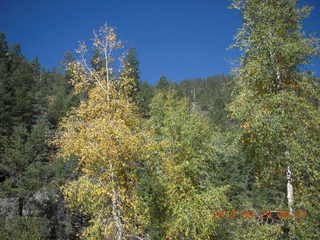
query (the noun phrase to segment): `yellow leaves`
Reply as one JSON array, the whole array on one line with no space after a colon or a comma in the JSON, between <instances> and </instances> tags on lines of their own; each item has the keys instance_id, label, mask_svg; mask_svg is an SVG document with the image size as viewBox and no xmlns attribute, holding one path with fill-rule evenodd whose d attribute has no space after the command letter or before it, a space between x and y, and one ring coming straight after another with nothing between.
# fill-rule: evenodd
<instances>
[{"instance_id":1,"label":"yellow leaves","mask_svg":"<svg viewBox=\"0 0 320 240\"><path fill-rule=\"evenodd\" d=\"M250 123L246 122L243 123L243 125L242 123L240 127L244 129L249 130L250 128Z\"/></svg>"},{"instance_id":2,"label":"yellow leaves","mask_svg":"<svg viewBox=\"0 0 320 240\"><path fill-rule=\"evenodd\" d=\"M270 115L271 113L271 111L267 109L263 109L262 108L261 113L265 115Z\"/></svg>"},{"instance_id":3,"label":"yellow leaves","mask_svg":"<svg viewBox=\"0 0 320 240\"><path fill-rule=\"evenodd\" d=\"M54 96L48 96L48 103L49 105L53 105L55 103L56 99Z\"/></svg>"},{"instance_id":4,"label":"yellow leaves","mask_svg":"<svg viewBox=\"0 0 320 240\"><path fill-rule=\"evenodd\" d=\"M150 155L148 152L152 141L149 142L146 148L143 147L146 142L146 137L151 134L142 128L141 119L133 112L131 107L124 97L119 98L116 96L109 101L105 101L103 95L98 87L89 90L87 103L81 104L79 108L74 110L62 124L63 133L59 140L62 151L67 155L75 154L79 159L80 170L83 175L79 180L67 185L64 189L64 194L70 206L75 207L81 206L95 216L94 213L102 211L104 215L108 213L103 210L103 202L110 202L115 186L119 189L120 198L122 203L126 201L128 206L134 204L134 199L133 186L136 184L137 178L131 169L142 161L144 157ZM126 211L134 211L133 207L128 207Z\"/></svg>"},{"instance_id":5,"label":"yellow leaves","mask_svg":"<svg viewBox=\"0 0 320 240\"><path fill-rule=\"evenodd\" d=\"M114 41L116 38L116 34L113 32L111 33L110 34L107 38L109 41Z\"/></svg>"},{"instance_id":6,"label":"yellow leaves","mask_svg":"<svg viewBox=\"0 0 320 240\"><path fill-rule=\"evenodd\" d=\"M112 219L111 204L116 204L121 210L124 227L140 225L131 223L132 219L145 219L141 214L139 199L135 191L138 178L135 168L144 164L145 159L150 158L153 150L157 148L154 140L150 137L152 133L144 128L142 120L135 111L136 107L129 100L130 85L134 79L123 74L117 81L111 80L110 67L112 60L112 51L121 45L113 28L105 25L94 35L94 46L102 55L98 58L106 64L100 69L92 69L87 63L85 56L87 49L86 45L81 45L78 51L80 58L78 62L69 63L68 68L72 75L71 81L77 92L85 93L86 97L77 108L73 109L60 124L60 134L55 142L60 146L61 155L65 157L74 156L78 158L78 167L81 174L80 178L65 185L62 190L66 200L72 208L80 209L92 216L92 225L85 230L85 235L91 237L87 239L94 239L97 228L101 227L99 218ZM105 230L106 234L114 231L115 226L111 224Z\"/></svg>"}]
</instances>

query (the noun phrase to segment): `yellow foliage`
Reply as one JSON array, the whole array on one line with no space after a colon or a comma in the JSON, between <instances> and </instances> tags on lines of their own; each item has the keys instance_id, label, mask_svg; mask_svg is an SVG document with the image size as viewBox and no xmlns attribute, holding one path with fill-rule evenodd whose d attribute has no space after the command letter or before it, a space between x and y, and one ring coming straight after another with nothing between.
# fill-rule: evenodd
<instances>
[{"instance_id":1,"label":"yellow foliage","mask_svg":"<svg viewBox=\"0 0 320 240\"><path fill-rule=\"evenodd\" d=\"M122 78L117 81L109 81L105 77L106 72L104 68L99 72L87 68L84 62L76 62L69 65L72 75L72 83L77 91L86 91L88 96L86 101L82 101L78 108L72 110L67 117L60 124L61 135L56 142L60 147L62 157L67 158L75 155L79 160L78 167L82 175L79 179L64 186L63 191L65 197L70 206L84 211L92 216L94 223L84 232L83 237L87 239L96 239L98 229L102 229L106 237L120 229L116 223L118 218L128 220L122 222L123 234L130 233L140 233L136 226L143 225L141 221L147 221L148 217L141 217L141 211L137 194L135 188L138 177L134 171L150 154L149 150L153 148L149 131L143 128L141 117L135 111L136 107L128 101L127 87L134 79ZM116 47L117 37L113 29L103 28L100 33L106 33L105 38L95 38L95 46L101 47L108 43L103 41L111 41L110 46ZM111 218L112 222L102 224ZM144 210L142 214L147 214Z\"/></svg>"}]
</instances>

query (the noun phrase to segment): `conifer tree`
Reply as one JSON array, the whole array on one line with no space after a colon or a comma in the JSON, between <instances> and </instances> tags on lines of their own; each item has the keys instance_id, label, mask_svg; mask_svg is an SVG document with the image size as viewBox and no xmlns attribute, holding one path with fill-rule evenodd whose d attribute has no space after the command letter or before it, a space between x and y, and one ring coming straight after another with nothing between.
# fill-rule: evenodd
<instances>
[{"instance_id":1,"label":"conifer tree","mask_svg":"<svg viewBox=\"0 0 320 240\"><path fill-rule=\"evenodd\" d=\"M145 117L148 117L149 115L149 105L153 97L154 93L154 87L150 85L147 81L144 81L141 85L141 95L142 99L141 108L143 113Z\"/></svg>"},{"instance_id":2,"label":"conifer tree","mask_svg":"<svg viewBox=\"0 0 320 240\"><path fill-rule=\"evenodd\" d=\"M142 111L142 103L141 86L140 79L139 62L137 56L136 49L134 48L129 48L128 52L125 57L123 63L123 68L124 68L121 74L121 78L129 78L134 80L126 87L130 88L128 95L130 99L130 101L134 102L138 107L139 105L139 111Z\"/></svg>"},{"instance_id":3,"label":"conifer tree","mask_svg":"<svg viewBox=\"0 0 320 240\"><path fill-rule=\"evenodd\" d=\"M26 124L28 128L35 122L35 115L34 96L35 88L34 67L26 61L26 59L22 56L19 45L8 46L4 34L0 34L0 104L1 108L0 115L0 134L8 136L11 134L14 127L22 123Z\"/></svg>"},{"instance_id":4,"label":"conifer tree","mask_svg":"<svg viewBox=\"0 0 320 240\"><path fill-rule=\"evenodd\" d=\"M5 176L5 180L0 183L0 188L2 197L14 197L19 199L19 215L22 216L25 200L42 187L48 183L49 177L51 174L48 158L49 153L47 140L49 131L47 121L44 119L39 119L37 123L33 127L30 133L29 133L27 128L22 124L14 128L13 134L9 137L5 138L0 164L0 172L3 172Z\"/></svg>"},{"instance_id":5,"label":"conifer tree","mask_svg":"<svg viewBox=\"0 0 320 240\"><path fill-rule=\"evenodd\" d=\"M155 88L161 90L168 90L170 87L170 83L167 79L166 76L162 75L161 75L159 80L156 85Z\"/></svg>"}]
</instances>

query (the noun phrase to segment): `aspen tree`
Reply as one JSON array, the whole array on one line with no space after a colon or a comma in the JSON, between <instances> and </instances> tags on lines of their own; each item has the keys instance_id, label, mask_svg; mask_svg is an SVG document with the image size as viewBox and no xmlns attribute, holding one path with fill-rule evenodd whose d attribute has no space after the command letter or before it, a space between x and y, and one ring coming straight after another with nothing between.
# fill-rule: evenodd
<instances>
[{"instance_id":1,"label":"aspen tree","mask_svg":"<svg viewBox=\"0 0 320 240\"><path fill-rule=\"evenodd\" d=\"M146 239L144 228L148 221L148 209L144 207L136 190L138 179L137 170L148 156L148 152L152 146L149 132L143 128L141 118L136 112L136 108L128 99L128 87L134 79L128 77L124 78L127 74L117 78L112 73L111 62L115 60L112 52L121 46L114 29L105 25L94 35L93 44L96 50L102 53L102 59L95 59L106 64L100 69L94 69L88 65L86 54L91 52L85 44L81 43L77 52L79 56L78 61L70 63L68 69L72 74L72 82L77 92L87 91L87 98L83 100L78 107L73 109L60 124L60 135L56 141L61 149L61 156L65 157L76 156L79 160L78 167L80 178L69 182L62 188L65 199L70 207L78 210L90 216L90 224L82 233L83 239L114 239L118 240L127 239L132 236L138 239Z\"/></svg>"},{"instance_id":2,"label":"aspen tree","mask_svg":"<svg viewBox=\"0 0 320 240\"><path fill-rule=\"evenodd\" d=\"M235 38L236 42L234 46L240 48L243 52L240 62L237 79L238 86L235 99L230 105L231 116L239 121L243 131L240 143L248 156L248 161L253 167L252 175L254 180L260 188L264 188L272 199L271 185L276 181L280 181L284 187L287 179L285 175L278 176L276 172L280 169L288 170L288 200L284 194L281 202L272 202L273 206L280 207L287 205L294 219L294 208L299 206L305 208L309 206L311 211L315 211L315 208L310 206L315 203L316 197L319 192L320 175L319 160L320 112L314 101L319 98L319 88L313 76L301 70L301 65L308 64L313 56L319 54L319 39L306 36L302 31L302 20L309 15L311 7L296 8L297 0L233 0L232 7L240 10L243 18L243 25ZM315 239L311 232L306 231L301 228L299 233L309 235L309 239ZM314 227L318 226L316 218L305 219Z\"/></svg>"}]
</instances>

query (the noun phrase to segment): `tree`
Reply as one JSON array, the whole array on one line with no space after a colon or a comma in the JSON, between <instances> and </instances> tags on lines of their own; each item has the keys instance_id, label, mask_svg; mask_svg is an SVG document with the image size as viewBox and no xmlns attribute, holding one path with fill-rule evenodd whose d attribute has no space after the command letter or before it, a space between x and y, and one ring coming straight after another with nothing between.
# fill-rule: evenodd
<instances>
[{"instance_id":1,"label":"tree","mask_svg":"<svg viewBox=\"0 0 320 240\"><path fill-rule=\"evenodd\" d=\"M155 215L152 217L156 229L161 232L160 237L153 237L153 239L213 239L218 236L218 230L219 226L222 222L212 216L213 212L217 210L229 209L230 205L227 196L228 186L220 186L216 185L214 174L214 167L216 159L212 142L212 137L213 129L211 129L206 118L197 112L192 112L188 106L187 99L178 97L176 91L171 90L158 92L153 99L151 105L149 124L155 133L155 139L158 147L153 161L149 163L148 168L154 173L149 175L154 177L149 182L158 184L152 187L154 194L150 199L155 199L153 206Z\"/></svg>"},{"instance_id":2,"label":"tree","mask_svg":"<svg viewBox=\"0 0 320 240\"><path fill-rule=\"evenodd\" d=\"M78 166L80 173L79 178L66 184L63 189L64 195L68 205L90 216L90 226L83 231L82 236L86 239L103 239L110 238L119 240L135 236L139 239L143 239L147 235L144 228L148 221L148 209L144 207L136 188L138 179L137 171L147 157L149 150L153 145L148 131L142 127L142 123L134 104L129 101L130 85L135 79L122 74L119 79L111 79L110 72L110 62L113 50L119 47L119 41L113 28L104 25L94 39L94 45L103 55L104 67L99 70L91 68L86 64L85 53L88 47L82 43L78 52L81 57L81 61L70 63L69 70L72 74L72 83L77 91L87 90L87 98L80 103L79 107L74 109L61 123L61 135L57 142L61 148L61 156L65 157L76 156L79 160Z\"/></svg>"},{"instance_id":3,"label":"tree","mask_svg":"<svg viewBox=\"0 0 320 240\"><path fill-rule=\"evenodd\" d=\"M49 155L47 139L48 135L48 124L45 119L40 119L33 127L30 133L28 131L26 127L22 125L15 127L12 136L5 138L3 150L1 156L0 167L0 171L4 173L5 179L0 184L0 188L2 197L16 197L19 201L19 208L18 210L19 216L23 216L23 212L25 201L28 198L42 187L49 183L48 182L52 173L49 162L48 155Z\"/></svg>"},{"instance_id":4,"label":"tree","mask_svg":"<svg viewBox=\"0 0 320 240\"><path fill-rule=\"evenodd\" d=\"M7 136L11 134L14 127L22 123L26 124L29 128L35 122L36 116L36 110L34 104L35 83L34 72L35 68L30 64L26 60L21 54L19 45L8 47L4 34L0 34L0 39L0 104L1 108L0 119L0 134Z\"/></svg>"},{"instance_id":5,"label":"tree","mask_svg":"<svg viewBox=\"0 0 320 240\"><path fill-rule=\"evenodd\" d=\"M2 240L20 239L23 240L31 240L29 239L36 240L49 239L49 224L47 219L38 217L16 217L18 218L9 219L8 222L0 220L1 225L0 226L0 236Z\"/></svg>"},{"instance_id":6,"label":"tree","mask_svg":"<svg viewBox=\"0 0 320 240\"><path fill-rule=\"evenodd\" d=\"M40 63L36 60L30 63L22 56L19 46L8 47L5 38L4 34L0 34L0 70L1 74L0 83L0 104L1 108L0 121L0 183L1 193L5 196L15 197L20 198L20 216L23 208L23 201L47 182L42 180L37 183L36 179L45 179L47 173L42 169L46 169L48 161L48 151L47 138L49 129L49 125L45 118L40 116L40 112L36 102L40 100L35 97L37 92L36 88L40 69Z\"/></svg>"},{"instance_id":7,"label":"tree","mask_svg":"<svg viewBox=\"0 0 320 240\"><path fill-rule=\"evenodd\" d=\"M160 78L155 87L157 89L164 90L168 90L170 87L170 83L164 75L161 75Z\"/></svg>"},{"instance_id":8,"label":"tree","mask_svg":"<svg viewBox=\"0 0 320 240\"><path fill-rule=\"evenodd\" d=\"M127 55L125 57L124 62L123 64L124 68L121 74L122 76L120 77L124 78L128 78L133 79L133 80L128 87L130 88L128 95L131 101L133 101L140 109L141 112L142 110L142 106L141 85L140 81L139 62L137 56L136 49L134 48L129 48Z\"/></svg>"},{"instance_id":9,"label":"tree","mask_svg":"<svg viewBox=\"0 0 320 240\"><path fill-rule=\"evenodd\" d=\"M239 47L243 52L238 71L236 97L230 105L232 117L238 120L243 130L240 140L242 146L248 157L248 162L252 167L252 173L254 177L251 181L252 185L269 199L269 205L276 207L282 207L286 206L285 195L286 174L278 175L279 169L287 170L288 166L293 174L296 204L294 205L305 208L312 206L311 202L315 203L315 195L319 193L319 154L320 114L314 100L319 98L319 86L315 83L314 78L307 73L300 70L300 65L308 63L311 57L318 53L319 47L318 40L314 38L305 36L301 31L302 21L310 12L310 7L296 8L296 0L272 0L268 1L234 0L232 7L240 10L244 20L243 25L236 37L235 47ZM290 238L294 238L293 235L305 235L309 239L316 239L312 232L303 230L296 220L295 224L296 232L291 227ZM318 229L317 219L313 217L308 220L314 229ZM273 184L280 183L280 191L272 191ZM309 194L309 200L304 198L305 194ZM289 201L289 208L295 207ZM316 210L312 208L308 208L311 213Z\"/></svg>"},{"instance_id":10,"label":"tree","mask_svg":"<svg viewBox=\"0 0 320 240\"><path fill-rule=\"evenodd\" d=\"M200 108L207 113L210 119L214 125L219 127L226 128L231 125L227 115L228 115L226 108L227 104L231 102L231 94L233 87L232 82L234 77L221 75L217 75L215 76L210 76L206 78L202 79L189 79L181 81L178 87L184 96L188 97L191 101L199 105Z\"/></svg>"},{"instance_id":11,"label":"tree","mask_svg":"<svg viewBox=\"0 0 320 240\"><path fill-rule=\"evenodd\" d=\"M148 117L149 115L149 110L150 112L149 106L154 95L154 87L150 85L147 81L144 81L141 85L141 91L142 101L141 108L143 113L145 117Z\"/></svg>"},{"instance_id":12,"label":"tree","mask_svg":"<svg viewBox=\"0 0 320 240\"><path fill-rule=\"evenodd\" d=\"M41 113L47 117L50 123L54 126L56 126L60 120L72 106L74 106L78 103L80 96L73 94L73 90L71 85L68 81L68 74L63 74L57 71L51 71L49 72L42 72L42 77L38 84L39 90L37 93L37 103L41 108Z\"/></svg>"}]
</instances>

